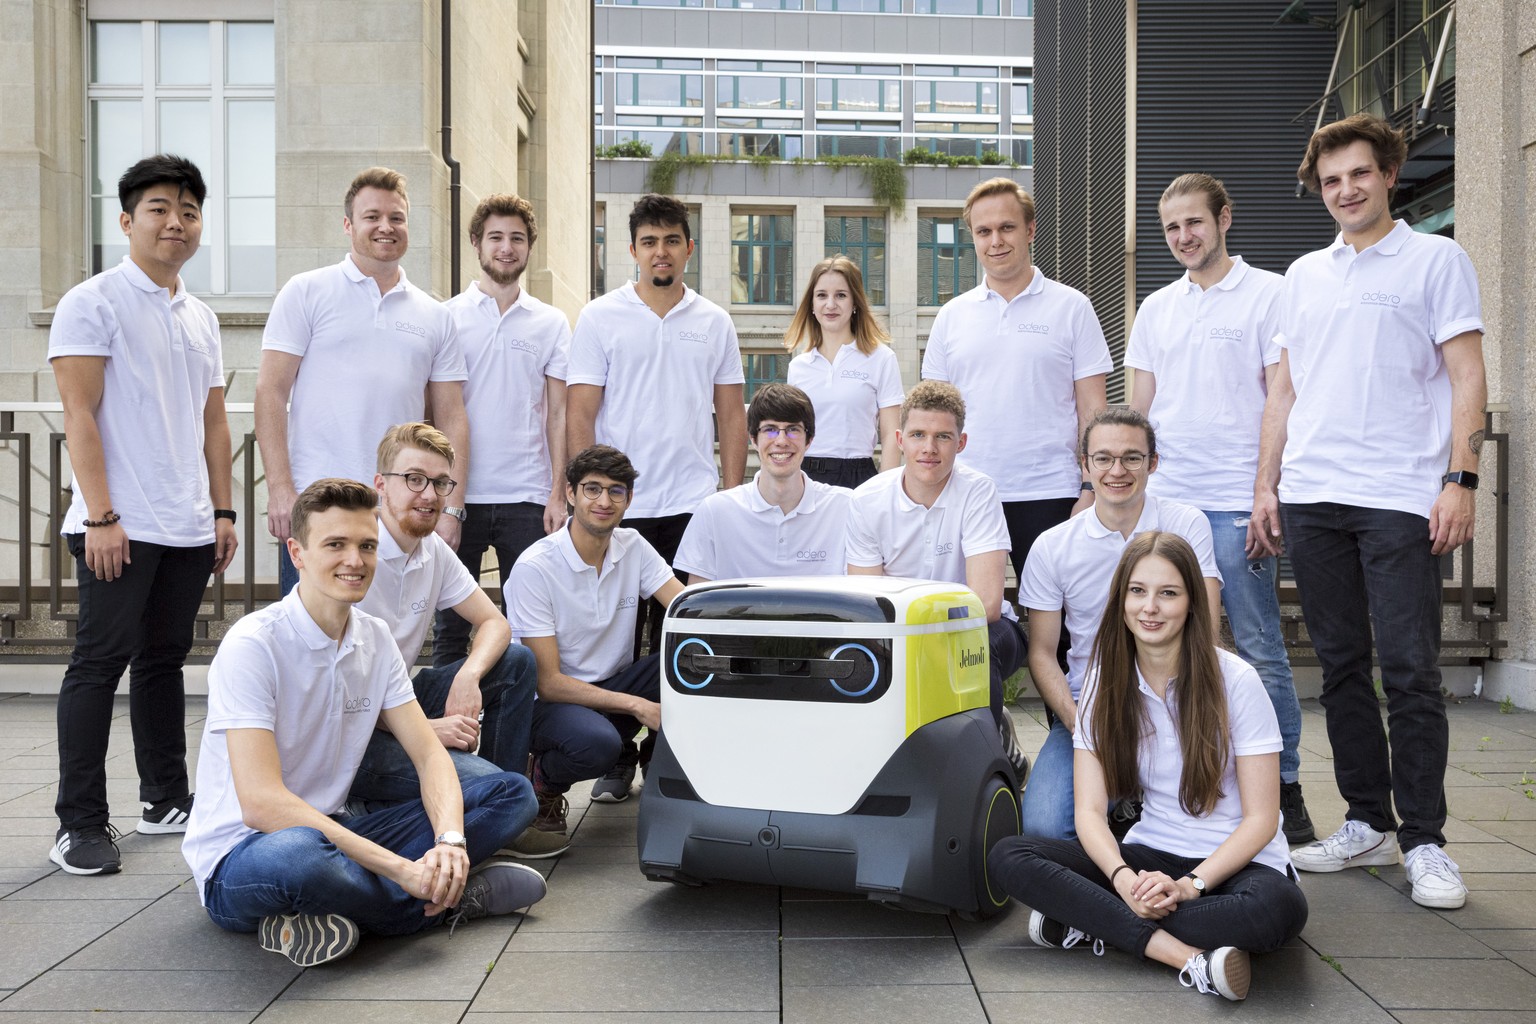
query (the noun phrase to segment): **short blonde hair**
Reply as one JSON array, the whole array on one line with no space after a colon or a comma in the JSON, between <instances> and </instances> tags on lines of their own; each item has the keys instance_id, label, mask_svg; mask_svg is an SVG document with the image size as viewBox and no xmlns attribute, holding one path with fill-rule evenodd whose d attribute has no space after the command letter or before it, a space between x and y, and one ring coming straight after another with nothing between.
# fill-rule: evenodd
<instances>
[{"instance_id":1,"label":"short blonde hair","mask_svg":"<svg viewBox=\"0 0 1536 1024\"><path fill-rule=\"evenodd\" d=\"M925 411L948 412L955 417L957 431L964 431L966 407L960 390L951 383L934 380L923 380L909 391L901 407L900 425L904 430L910 411Z\"/></svg>"},{"instance_id":2,"label":"short blonde hair","mask_svg":"<svg viewBox=\"0 0 1536 1024\"><path fill-rule=\"evenodd\" d=\"M406 179L404 175L387 167L375 166L361 171L352 181L344 197L344 211L347 218L351 220L354 201L362 189L372 187L396 193L410 206L406 190Z\"/></svg>"},{"instance_id":3,"label":"short blonde hair","mask_svg":"<svg viewBox=\"0 0 1536 1024\"><path fill-rule=\"evenodd\" d=\"M436 428L423 422L411 422L392 426L380 441L377 451L377 471L381 474L389 472L400 452L408 448L428 451L443 457L452 465L455 455L452 445L446 435Z\"/></svg>"},{"instance_id":4,"label":"short blonde hair","mask_svg":"<svg viewBox=\"0 0 1536 1024\"><path fill-rule=\"evenodd\" d=\"M995 195L1011 195L1018 201L1023 211L1023 216L1026 223L1033 223L1036 218L1035 204L1031 194L1016 181L1008 177L998 176L975 185L967 196L963 209L962 218L969 229L972 207L981 199Z\"/></svg>"}]
</instances>

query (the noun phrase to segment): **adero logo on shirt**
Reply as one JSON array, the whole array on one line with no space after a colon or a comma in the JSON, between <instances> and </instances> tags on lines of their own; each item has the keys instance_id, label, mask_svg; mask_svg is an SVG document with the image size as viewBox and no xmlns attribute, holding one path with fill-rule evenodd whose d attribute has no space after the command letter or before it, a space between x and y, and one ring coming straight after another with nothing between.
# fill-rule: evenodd
<instances>
[{"instance_id":1,"label":"adero logo on shirt","mask_svg":"<svg viewBox=\"0 0 1536 1024\"><path fill-rule=\"evenodd\" d=\"M637 607L638 600L636 595L630 595L619 599L615 607L616 612Z\"/></svg>"},{"instance_id":2,"label":"adero logo on shirt","mask_svg":"<svg viewBox=\"0 0 1536 1024\"><path fill-rule=\"evenodd\" d=\"M414 334L422 338L427 338L427 329L423 326L398 320L394 324L394 328L398 331Z\"/></svg>"},{"instance_id":3,"label":"adero logo on shirt","mask_svg":"<svg viewBox=\"0 0 1536 1024\"><path fill-rule=\"evenodd\" d=\"M421 614L430 609L430 603L427 599L422 599L411 603L411 611L416 614Z\"/></svg>"},{"instance_id":4,"label":"adero logo on shirt","mask_svg":"<svg viewBox=\"0 0 1536 1024\"><path fill-rule=\"evenodd\" d=\"M1209 337L1214 339L1233 340L1241 340L1244 335L1243 329L1222 327L1213 327L1209 333Z\"/></svg>"},{"instance_id":5,"label":"adero logo on shirt","mask_svg":"<svg viewBox=\"0 0 1536 1024\"><path fill-rule=\"evenodd\" d=\"M796 552L795 558L797 562L805 562L818 563L827 561L828 553L826 550L801 550Z\"/></svg>"},{"instance_id":6,"label":"adero logo on shirt","mask_svg":"<svg viewBox=\"0 0 1536 1024\"><path fill-rule=\"evenodd\" d=\"M946 542L937 545L934 550L934 555L942 556L951 554L955 551L955 546L953 542Z\"/></svg>"},{"instance_id":7,"label":"adero logo on shirt","mask_svg":"<svg viewBox=\"0 0 1536 1024\"><path fill-rule=\"evenodd\" d=\"M344 702L344 714L352 714L368 712L371 708L371 699L366 696L361 697L347 698Z\"/></svg>"},{"instance_id":8,"label":"adero logo on shirt","mask_svg":"<svg viewBox=\"0 0 1536 1024\"><path fill-rule=\"evenodd\" d=\"M1046 335L1050 334L1050 327L1046 324L1029 322L1017 324L1016 331L1020 333L1028 333Z\"/></svg>"},{"instance_id":9,"label":"adero logo on shirt","mask_svg":"<svg viewBox=\"0 0 1536 1024\"><path fill-rule=\"evenodd\" d=\"M200 337L195 335L187 334L186 339L187 347L194 351L207 355L210 351L207 341Z\"/></svg>"},{"instance_id":10,"label":"adero logo on shirt","mask_svg":"<svg viewBox=\"0 0 1536 1024\"><path fill-rule=\"evenodd\" d=\"M534 342L519 338L509 338L507 341L507 348L519 351L532 355L537 355L539 351L539 346Z\"/></svg>"},{"instance_id":11,"label":"adero logo on shirt","mask_svg":"<svg viewBox=\"0 0 1536 1024\"><path fill-rule=\"evenodd\" d=\"M1362 293L1361 300L1362 304L1392 307L1400 305L1401 300L1400 296L1396 294L1377 291Z\"/></svg>"},{"instance_id":12,"label":"adero logo on shirt","mask_svg":"<svg viewBox=\"0 0 1536 1024\"><path fill-rule=\"evenodd\" d=\"M708 334L703 332L689 331L679 331L678 336L679 340L697 343L707 343L709 339Z\"/></svg>"},{"instance_id":13,"label":"adero logo on shirt","mask_svg":"<svg viewBox=\"0 0 1536 1024\"><path fill-rule=\"evenodd\" d=\"M853 379L866 382L870 379L870 375L866 372L850 369L845 369L839 372L840 379Z\"/></svg>"}]
</instances>

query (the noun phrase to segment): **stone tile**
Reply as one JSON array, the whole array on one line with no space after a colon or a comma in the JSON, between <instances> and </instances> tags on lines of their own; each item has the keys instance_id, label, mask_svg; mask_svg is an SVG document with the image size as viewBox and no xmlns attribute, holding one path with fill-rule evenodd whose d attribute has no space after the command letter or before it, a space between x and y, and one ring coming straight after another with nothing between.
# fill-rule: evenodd
<instances>
[{"instance_id":1,"label":"stone tile","mask_svg":"<svg viewBox=\"0 0 1536 1024\"><path fill-rule=\"evenodd\" d=\"M1467 929L1479 928L1499 929L1536 927L1536 891L1509 891L1485 896L1471 895L1463 908L1450 911L1433 911L1460 928Z\"/></svg>"},{"instance_id":2,"label":"stone tile","mask_svg":"<svg viewBox=\"0 0 1536 1024\"><path fill-rule=\"evenodd\" d=\"M526 927L540 931L626 931L649 930L718 931L778 928L777 889L765 886L721 884L692 888L648 881L638 870L562 863L552 875L549 895L537 906Z\"/></svg>"},{"instance_id":3,"label":"stone tile","mask_svg":"<svg viewBox=\"0 0 1536 1024\"><path fill-rule=\"evenodd\" d=\"M781 910L782 931L785 938L943 937L951 940L953 935L947 916L906 911L864 899L845 900L804 901L784 904Z\"/></svg>"},{"instance_id":4,"label":"stone tile","mask_svg":"<svg viewBox=\"0 0 1536 1024\"><path fill-rule=\"evenodd\" d=\"M512 917L483 919L463 924L450 935L447 926L438 926L409 937L365 936L355 952L333 970L306 970L283 995L298 1000L405 1000L469 1003L487 980L520 918Z\"/></svg>"},{"instance_id":5,"label":"stone tile","mask_svg":"<svg viewBox=\"0 0 1536 1024\"><path fill-rule=\"evenodd\" d=\"M73 923L55 921L45 924L8 924L4 929L6 940L0 951L0 989L20 988L50 969L55 967L114 927L110 922Z\"/></svg>"},{"instance_id":6,"label":"stone tile","mask_svg":"<svg viewBox=\"0 0 1536 1024\"><path fill-rule=\"evenodd\" d=\"M266 972L145 970L137 971L82 971L54 970L0 1002L0 1010L106 1010L154 1012L156 1021L161 1013L239 1010L258 1011L272 1001L290 983L287 974Z\"/></svg>"},{"instance_id":7,"label":"stone tile","mask_svg":"<svg viewBox=\"0 0 1536 1024\"><path fill-rule=\"evenodd\" d=\"M1494 950L1503 951L1525 951L1536 950L1536 928L1528 929L1467 929L1466 934L1482 942Z\"/></svg>"},{"instance_id":8,"label":"stone tile","mask_svg":"<svg viewBox=\"0 0 1536 1024\"><path fill-rule=\"evenodd\" d=\"M964 984L970 981L965 962L952 938L786 939L782 942L781 965L783 984L787 987L814 987L856 985L929 985Z\"/></svg>"},{"instance_id":9,"label":"stone tile","mask_svg":"<svg viewBox=\"0 0 1536 1024\"><path fill-rule=\"evenodd\" d=\"M1377 874L1372 875L1369 869L1349 869L1334 873L1300 873L1300 885L1313 911L1324 908L1330 913L1339 914L1370 913L1401 913L1422 912L1421 908L1389 883L1387 872L1396 872L1400 877L1404 869L1400 867L1376 868Z\"/></svg>"},{"instance_id":10,"label":"stone tile","mask_svg":"<svg viewBox=\"0 0 1536 1024\"><path fill-rule=\"evenodd\" d=\"M1458 1011L1436 1010L1429 1011L1397 1010L1393 1015L1404 1024L1536 1024L1536 1011Z\"/></svg>"},{"instance_id":11,"label":"stone tile","mask_svg":"<svg viewBox=\"0 0 1536 1024\"><path fill-rule=\"evenodd\" d=\"M755 953L690 951L686 952L590 953L529 953L518 956L515 970L493 972L475 1002L476 1010L579 1013L629 1011L675 1012L748 1010L777 1011L779 1000L778 953Z\"/></svg>"},{"instance_id":12,"label":"stone tile","mask_svg":"<svg viewBox=\"0 0 1536 1024\"><path fill-rule=\"evenodd\" d=\"M291 977L297 976L300 970L285 958L262 950L253 935L232 933L216 926L191 892L164 897L127 920L65 962L61 969L75 970L130 971L170 967L180 970L222 971L280 971Z\"/></svg>"},{"instance_id":13,"label":"stone tile","mask_svg":"<svg viewBox=\"0 0 1536 1024\"><path fill-rule=\"evenodd\" d=\"M777 1024L782 1019L777 1011L668 1012L664 1015L651 1014L647 1017L638 1013L622 1011L589 1013L582 1013L577 1020L573 1020L574 1014L562 1012L537 1013L503 1012L481 1012L473 1010L463 1019L466 1024L579 1024L624 1024L641 1024L649 1019L668 1024Z\"/></svg>"},{"instance_id":14,"label":"stone tile","mask_svg":"<svg viewBox=\"0 0 1536 1024\"><path fill-rule=\"evenodd\" d=\"M1467 958L1484 959L1493 954L1490 947L1467 934L1449 921L1434 914L1374 913L1335 914L1319 908L1310 917L1301 939L1317 951L1340 959L1366 957L1398 957L1408 950L1417 957Z\"/></svg>"},{"instance_id":15,"label":"stone tile","mask_svg":"<svg viewBox=\"0 0 1536 1024\"><path fill-rule=\"evenodd\" d=\"M974 985L979 992L1088 992L1103 993L1157 990L1167 984L1164 969L1117 950L1107 948L1103 957L1097 957L1086 947L1080 946L1070 950L1043 949L1032 944L1027 948L984 946L964 948L963 956Z\"/></svg>"},{"instance_id":16,"label":"stone tile","mask_svg":"<svg viewBox=\"0 0 1536 1024\"><path fill-rule=\"evenodd\" d=\"M985 1024L987 1019L976 991L968 984L956 985L843 985L833 988L784 987L783 996L783 1024L933 1024Z\"/></svg>"},{"instance_id":17,"label":"stone tile","mask_svg":"<svg viewBox=\"0 0 1536 1024\"><path fill-rule=\"evenodd\" d=\"M775 931L645 932L570 932L536 931L525 928L518 931L507 946L507 954L520 954L532 952L675 952L698 951L738 952L778 952L780 938Z\"/></svg>"},{"instance_id":18,"label":"stone tile","mask_svg":"<svg viewBox=\"0 0 1536 1024\"><path fill-rule=\"evenodd\" d=\"M465 1002L410 1000L379 1000L353 999L341 1004L329 1001L287 998L285 994L260 1014L261 1024L303 1024L334 1019L343 1011L348 1024L455 1024L462 1019L469 1005Z\"/></svg>"},{"instance_id":19,"label":"stone tile","mask_svg":"<svg viewBox=\"0 0 1536 1024\"><path fill-rule=\"evenodd\" d=\"M7 1024L241 1024L256 1020L256 1011L195 1011L191 1012L141 1011L7 1011L5 1002L0 1002L0 1019Z\"/></svg>"},{"instance_id":20,"label":"stone tile","mask_svg":"<svg viewBox=\"0 0 1536 1024\"><path fill-rule=\"evenodd\" d=\"M184 884L191 890L190 878L186 871L179 875L159 874L134 874L126 871L118 874L83 877L68 874L50 864L53 873L7 898L14 899L117 899L140 900L154 899L176 890Z\"/></svg>"},{"instance_id":21,"label":"stone tile","mask_svg":"<svg viewBox=\"0 0 1536 1024\"><path fill-rule=\"evenodd\" d=\"M1386 1008L1467 1010L1498 1009L1522 1010L1530 1007L1536 982L1528 972L1506 960L1377 959L1338 957L1348 979Z\"/></svg>"}]
</instances>

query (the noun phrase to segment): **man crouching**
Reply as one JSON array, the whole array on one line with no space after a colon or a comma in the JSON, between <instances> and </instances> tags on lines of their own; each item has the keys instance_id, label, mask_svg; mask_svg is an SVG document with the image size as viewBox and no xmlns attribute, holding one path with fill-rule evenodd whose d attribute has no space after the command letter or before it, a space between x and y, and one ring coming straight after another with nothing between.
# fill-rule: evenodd
<instances>
[{"instance_id":1,"label":"man crouching","mask_svg":"<svg viewBox=\"0 0 1536 1024\"><path fill-rule=\"evenodd\" d=\"M373 581L379 532L374 489L354 481L323 478L305 489L293 506L291 537L286 542L301 582L285 599L240 620L226 635L210 668L208 709L198 768L199 793L182 849L210 917L228 931L258 932L262 946L307 968L351 953L362 931L393 936L441 924L455 907L463 919L512 913L539 901L547 890L542 876L526 866L500 862L473 868L518 835L534 816L535 803L528 780L512 772L484 775L461 787L452 760L427 723L387 624L354 608ZM421 799L350 817L342 809L373 730L381 721L399 740L421 778Z\"/></svg>"}]
</instances>

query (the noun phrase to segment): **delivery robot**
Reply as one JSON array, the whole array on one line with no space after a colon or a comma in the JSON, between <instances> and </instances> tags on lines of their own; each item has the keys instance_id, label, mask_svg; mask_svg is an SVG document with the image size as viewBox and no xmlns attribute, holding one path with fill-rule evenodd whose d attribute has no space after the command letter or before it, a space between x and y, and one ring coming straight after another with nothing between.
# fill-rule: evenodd
<instances>
[{"instance_id":1,"label":"delivery robot","mask_svg":"<svg viewBox=\"0 0 1536 1024\"><path fill-rule=\"evenodd\" d=\"M661 660L663 731L647 771L637 821L641 870L650 878L688 884L732 880L853 893L911 909L985 918L1005 908L1008 897L987 875L986 856L996 841L1019 833L1018 784L989 709L988 641L984 608L974 593L958 585L880 576L820 577L721 581L689 587L672 602L665 623Z\"/></svg>"}]
</instances>

